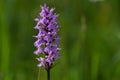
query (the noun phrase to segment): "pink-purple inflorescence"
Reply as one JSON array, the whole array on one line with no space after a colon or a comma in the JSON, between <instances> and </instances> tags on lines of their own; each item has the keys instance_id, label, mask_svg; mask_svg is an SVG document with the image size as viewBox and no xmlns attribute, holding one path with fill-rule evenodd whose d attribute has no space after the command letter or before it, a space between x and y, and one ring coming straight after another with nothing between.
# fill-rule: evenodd
<instances>
[{"instance_id":1,"label":"pink-purple inflorescence","mask_svg":"<svg viewBox=\"0 0 120 80\"><path fill-rule=\"evenodd\" d=\"M39 55L43 54L45 55L38 58L37 59L40 63L39 62L38 67L41 67L42 66L47 70L51 68L55 60L59 58L60 56L59 57L59 52L60 48L59 47L59 43L60 37L58 35L59 28L58 23L58 19L57 21L58 14L53 13L54 9L54 8L49 9L45 3L44 6L41 6L42 12L41 10L40 17L35 19L36 22L37 20L37 24L34 28L38 30L39 32L37 36L34 37L38 39L37 40L34 44L34 45L37 49L38 50L34 51L34 54Z\"/></svg>"}]
</instances>

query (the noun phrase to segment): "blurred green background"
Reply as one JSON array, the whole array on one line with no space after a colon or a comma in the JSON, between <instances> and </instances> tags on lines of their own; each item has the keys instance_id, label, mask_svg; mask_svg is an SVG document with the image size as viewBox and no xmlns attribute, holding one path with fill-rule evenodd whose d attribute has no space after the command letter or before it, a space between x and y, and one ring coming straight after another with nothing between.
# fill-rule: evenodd
<instances>
[{"instance_id":1,"label":"blurred green background","mask_svg":"<svg viewBox=\"0 0 120 80\"><path fill-rule=\"evenodd\" d=\"M62 50L60 52L61 58L55 62L55 65L51 71L51 80L120 80L120 21L120 4L120 0L0 0L0 80L38 80L38 73L39 69L38 69L37 65L39 62L35 59L37 56L33 54L33 51L37 49L33 46L34 41L37 40L32 37L32 36L37 34L37 31L32 28L37 24L34 20L34 18L38 17L41 10L39 6L45 4L43 3L47 3L49 7L54 7L56 8L55 12L60 14L59 19L59 23L61 27L60 30L59 34L61 37L61 46ZM40 70L40 80L46 80L46 73L42 67Z\"/></svg>"}]
</instances>

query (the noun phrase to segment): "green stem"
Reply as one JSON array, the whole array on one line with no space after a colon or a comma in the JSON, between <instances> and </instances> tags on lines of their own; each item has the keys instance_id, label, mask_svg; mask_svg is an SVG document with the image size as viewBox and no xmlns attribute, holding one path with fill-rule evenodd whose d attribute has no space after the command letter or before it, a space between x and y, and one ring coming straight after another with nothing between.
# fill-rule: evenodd
<instances>
[{"instance_id":1,"label":"green stem","mask_svg":"<svg viewBox=\"0 0 120 80\"><path fill-rule=\"evenodd\" d=\"M10 37L9 30L9 26L6 15L5 13L6 13L4 9L4 3L3 5L4 1L3 3L4 0L0 0L0 47L1 45L0 51L0 55L1 53L0 58L1 61L0 66L1 64L0 70L3 75L6 75L3 80L11 80L12 76L11 78L11 75L7 75L5 74L9 74L9 70L10 60Z\"/></svg>"},{"instance_id":2,"label":"green stem","mask_svg":"<svg viewBox=\"0 0 120 80\"><path fill-rule=\"evenodd\" d=\"M47 80L50 80L50 69L48 69L47 72Z\"/></svg>"},{"instance_id":3,"label":"green stem","mask_svg":"<svg viewBox=\"0 0 120 80\"><path fill-rule=\"evenodd\" d=\"M39 67L38 74L38 80L40 80L40 69Z\"/></svg>"}]
</instances>

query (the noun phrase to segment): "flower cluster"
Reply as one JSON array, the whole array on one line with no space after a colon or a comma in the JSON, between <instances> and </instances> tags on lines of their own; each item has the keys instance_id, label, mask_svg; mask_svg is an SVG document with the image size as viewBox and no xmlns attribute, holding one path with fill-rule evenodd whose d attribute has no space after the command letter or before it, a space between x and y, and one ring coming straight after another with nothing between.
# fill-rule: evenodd
<instances>
[{"instance_id":1,"label":"flower cluster","mask_svg":"<svg viewBox=\"0 0 120 80\"><path fill-rule=\"evenodd\" d=\"M38 64L39 67L43 66L46 70L50 69L52 66L55 60L59 58L60 56L59 57L59 52L60 48L59 47L59 43L60 37L58 35L59 28L58 23L58 19L57 21L58 14L53 13L54 9L54 8L49 9L45 3L44 6L41 6L42 12L41 10L40 17L35 19L36 22L37 20L37 24L34 28L38 30L39 32L37 36L34 37L38 39L37 40L34 44L34 45L37 49L38 50L34 51L34 54L38 55L43 54L45 55L36 59L41 62L39 63L41 64Z\"/></svg>"}]
</instances>

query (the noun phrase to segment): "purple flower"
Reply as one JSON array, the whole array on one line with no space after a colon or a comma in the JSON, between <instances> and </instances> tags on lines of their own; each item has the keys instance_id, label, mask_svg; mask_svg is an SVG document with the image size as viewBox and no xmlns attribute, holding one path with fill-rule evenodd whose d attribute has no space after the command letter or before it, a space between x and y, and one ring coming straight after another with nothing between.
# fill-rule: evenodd
<instances>
[{"instance_id":1,"label":"purple flower","mask_svg":"<svg viewBox=\"0 0 120 80\"><path fill-rule=\"evenodd\" d=\"M39 31L39 32L37 36L33 36L36 38L37 38L37 40L34 44L34 45L37 49L38 50L34 51L34 54L39 55L39 54L43 54L45 55L39 58L36 59L40 62L38 65L38 67L42 67L41 66L45 68L47 70L51 68L55 60L59 58L60 57L59 53L60 49L59 46L59 42L60 38L57 33L58 33L59 29L57 17L59 17L57 16L59 15L52 12L56 9L53 8L49 9L45 3L44 6L41 6L42 12L41 10L40 17L35 19L36 22L37 20L37 23L35 27L33 27Z\"/></svg>"}]
</instances>

